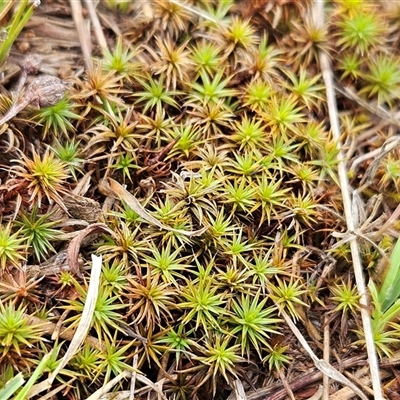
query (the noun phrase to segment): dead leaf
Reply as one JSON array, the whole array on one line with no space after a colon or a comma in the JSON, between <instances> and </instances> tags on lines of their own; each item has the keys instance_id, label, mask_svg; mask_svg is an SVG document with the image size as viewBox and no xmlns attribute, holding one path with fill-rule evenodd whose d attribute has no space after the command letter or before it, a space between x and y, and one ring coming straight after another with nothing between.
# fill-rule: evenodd
<instances>
[{"instance_id":1,"label":"dead leaf","mask_svg":"<svg viewBox=\"0 0 400 400\"><path fill-rule=\"evenodd\" d=\"M80 231L78 235L72 239L68 247L67 259L70 270L78 276L81 277L81 273L79 268L78 257L79 252L81 244L85 237L93 233L97 233L102 232L107 233L113 236L115 236L114 232L110 229L103 223L95 223Z\"/></svg>"},{"instance_id":2,"label":"dead leaf","mask_svg":"<svg viewBox=\"0 0 400 400\"><path fill-rule=\"evenodd\" d=\"M200 236L209 228L207 227L194 231L187 231L179 229L175 229L163 224L155 218L142 206L138 200L121 185L116 181L111 178L104 178L99 184L99 188L100 192L107 196L123 201L137 213L138 215L149 223L158 227L161 229L181 234L188 236Z\"/></svg>"}]
</instances>

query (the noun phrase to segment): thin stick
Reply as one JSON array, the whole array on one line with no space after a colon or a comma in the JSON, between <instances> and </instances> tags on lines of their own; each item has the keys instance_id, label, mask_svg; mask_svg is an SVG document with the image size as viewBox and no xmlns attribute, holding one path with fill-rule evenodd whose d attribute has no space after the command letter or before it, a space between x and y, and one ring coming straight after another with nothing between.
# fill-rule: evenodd
<instances>
[{"instance_id":1,"label":"thin stick","mask_svg":"<svg viewBox=\"0 0 400 400\"><path fill-rule=\"evenodd\" d=\"M343 88L337 85L334 85L335 90L355 102L359 105L364 108L371 113L379 117L384 121L389 124L396 125L394 126L400 127L400 121L397 115L391 113L382 107L377 105L374 106L363 100L349 87Z\"/></svg>"},{"instance_id":2,"label":"thin stick","mask_svg":"<svg viewBox=\"0 0 400 400\"><path fill-rule=\"evenodd\" d=\"M239 379L235 379L232 384L233 388L233 392L236 400L247 400L247 398L243 385L242 381Z\"/></svg>"},{"instance_id":3,"label":"thin stick","mask_svg":"<svg viewBox=\"0 0 400 400\"><path fill-rule=\"evenodd\" d=\"M97 41L100 47L105 50L108 50L108 48L106 40L99 20L93 0L84 0L86 6L88 10L93 26ZM96 7L98 3L97 1L96 5Z\"/></svg>"},{"instance_id":4,"label":"thin stick","mask_svg":"<svg viewBox=\"0 0 400 400\"><path fill-rule=\"evenodd\" d=\"M132 364L133 370L131 378L131 383L129 396L129 400L134 400L135 394L135 387L137 375L136 369L137 370L138 359L138 355L136 353L133 358L133 360Z\"/></svg>"},{"instance_id":5,"label":"thin stick","mask_svg":"<svg viewBox=\"0 0 400 400\"><path fill-rule=\"evenodd\" d=\"M92 47L90 39L90 33L88 27L84 18L82 14L82 6L80 0L70 0L70 4L73 18L77 31L86 69L90 71L93 67L92 56Z\"/></svg>"},{"instance_id":6,"label":"thin stick","mask_svg":"<svg viewBox=\"0 0 400 400\"><path fill-rule=\"evenodd\" d=\"M221 22L219 21L211 16L211 15L205 12L204 12L198 8L197 7L185 4L178 0L169 0L170 2L179 6L201 17L205 19L213 22L217 24Z\"/></svg>"},{"instance_id":7,"label":"thin stick","mask_svg":"<svg viewBox=\"0 0 400 400\"><path fill-rule=\"evenodd\" d=\"M351 189L348 180L346 166L341 148L340 139L341 136L332 73L328 56L325 52L320 52L320 60L321 68L326 90L330 122L334 139L337 141L338 150L338 176L342 195L347 227L349 231L354 231L356 228L352 212ZM349 239L354 271L358 292L360 296L360 311L362 319L365 337L366 347L370 366L372 386L373 386L375 400L383 400L382 392L379 373L379 366L373 337L371 321L369 313L369 306L362 265L358 246L357 237L354 236ZM314 3L314 21L317 26L321 26L324 22L324 5L323 1L317 0Z\"/></svg>"},{"instance_id":8,"label":"thin stick","mask_svg":"<svg viewBox=\"0 0 400 400\"><path fill-rule=\"evenodd\" d=\"M288 381L285 376L281 368L278 371L279 376L284 387L287 393L290 400L296 400L296 399Z\"/></svg>"},{"instance_id":9,"label":"thin stick","mask_svg":"<svg viewBox=\"0 0 400 400\"><path fill-rule=\"evenodd\" d=\"M384 233L397 221L400 216L400 204L399 204L394 211L387 220L377 232L374 232L374 234L372 238L372 240L378 240L380 236Z\"/></svg>"},{"instance_id":10,"label":"thin stick","mask_svg":"<svg viewBox=\"0 0 400 400\"><path fill-rule=\"evenodd\" d=\"M86 399L89 400L98 400L104 395L110 392L116 384L122 380L122 379L129 378L131 374L129 371L123 371L111 380L106 384L104 385L90 396Z\"/></svg>"},{"instance_id":11,"label":"thin stick","mask_svg":"<svg viewBox=\"0 0 400 400\"><path fill-rule=\"evenodd\" d=\"M351 165L352 166L348 169L351 171L355 171L356 167L361 163L371 158L377 159L375 158L380 157L379 160L380 161L382 157L382 154L385 155L397 147L400 143L400 141L398 137L390 137L384 144L384 145L374 150L364 154L356 158ZM387 146L386 148L384 147Z\"/></svg>"},{"instance_id":12,"label":"thin stick","mask_svg":"<svg viewBox=\"0 0 400 400\"><path fill-rule=\"evenodd\" d=\"M354 384L340 372L331 365L323 360L318 358L313 351L303 336L300 331L287 314L279 305L280 313L291 330L301 344L304 350L306 351L313 361L315 365L323 374L348 387L352 390L363 400L369 400L358 387Z\"/></svg>"},{"instance_id":13,"label":"thin stick","mask_svg":"<svg viewBox=\"0 0 400 400\"><path fill-rule=\"evenodd\" d=\"M330 363L330 331L329 318L326 314L325 317L324 326L324 339L323 343L324 347L323 352L323 358L325 362ZM322 399L325 400L329 400L329 378L328 376L324 374L323 377L323 388Z\"/></svg>"}]
</instances>

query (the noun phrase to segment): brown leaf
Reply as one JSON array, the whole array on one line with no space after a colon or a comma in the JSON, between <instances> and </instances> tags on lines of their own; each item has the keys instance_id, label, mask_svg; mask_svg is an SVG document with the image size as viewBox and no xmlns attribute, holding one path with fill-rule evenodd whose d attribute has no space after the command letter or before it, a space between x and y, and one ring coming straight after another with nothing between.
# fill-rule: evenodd
<instances>
[{"instance_id":1,"label":"brown leaf","mask_svg":"<svg viewBox=\"0 0 400 400\"><path fill-rule=\"evenodd\" d=\"M138 200L121 185L116 181L111 178L105 178L100 181L99 186L100 192L107 196L123 201L141 217L149 223L158 227L164 230L170 231L188 236L199 236L205 232L209 228L207 227L194 231L187 231L179 229L175 229L166 225L165 225L152 216L140 203Z\"/></svg>"},{"instance_id":2,"label":"brown leaf","mask_svg":"<svg viewBox=\"0 0 400 400\"><path fill-rule=\"evenodd\" d=\"M99 232L107 233L114 236L114 232L110 229L103 223L95 223L80 231L78 235L72 239L68 247L67 259L71 272L75 273L76 275L80 277L82 276L79 268L78 257L79 252L81 244L85 237L91 234L96 233L101 233Z\"/></svg>"}]
</instances>

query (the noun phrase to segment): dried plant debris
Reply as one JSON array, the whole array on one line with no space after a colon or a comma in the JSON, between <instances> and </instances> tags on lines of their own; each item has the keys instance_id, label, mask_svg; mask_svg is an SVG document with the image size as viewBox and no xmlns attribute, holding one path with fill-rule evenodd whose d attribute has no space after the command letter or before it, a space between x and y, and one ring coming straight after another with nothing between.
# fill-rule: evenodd
<instances>
[{"instance_id":1,"label":"dried plant debris","mask_svg":"<svg viewBox=\"0 0 400 400\"><path fill-rule=\"evenodd\" d=\"M73 400L87 398L162 398L180 400L311 397L321 392L333 396L342 384L359 393L367 393L372 383L350 378L367 363L362 313L370 313L373 344L386 366L399 349L398 258L400 165L397 133L400 90L398 8L393 2L385 3L338 0L326 5L324 26L313 23L313 1L127 1L104 0L87 8L84 1L69 2L60 0L38 7L16 40L3 67L4 77L0 98L0 399L6 383L15 376L27 393L34 383L34 391ZM92 254L103 260L86 339L82 336L69 348L84 313L92 273ZM333 135L320 54L330 56L341 135ZM347 226L337 169L342 154L349 187L353 228ZM356 286L351 245L356 243L370 303L365 307ZM83 38L78 35L73 16L80 4L82 26L94 28ZM389 370L381 375L388 398L394 390ZM9 8L3 13L12 19L18 8ZM32 382L21 384L19 372ZM331 380L323 379L319 367Z\"/></svg>"}]
</instances>

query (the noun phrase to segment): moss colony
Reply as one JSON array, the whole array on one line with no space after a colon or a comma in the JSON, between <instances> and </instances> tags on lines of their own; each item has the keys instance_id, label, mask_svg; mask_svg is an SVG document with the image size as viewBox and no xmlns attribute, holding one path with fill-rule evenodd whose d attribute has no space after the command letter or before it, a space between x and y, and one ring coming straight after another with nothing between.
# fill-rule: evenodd
<instances>
[{"instance_id":1,"label":"moss colony","mask_svg":"<svg viewBox=\"0 0 400 400\"><path fill-rule=\"evenodd\" d=\"M316 353L321 356L321 328L330 323L332 348L345 359L363 352L363 333L336 169L338 146L331 133L318 53L329 53L336 81L343 145L352 187L362 186L363 233L371 240L359 239L365 271L379 286L382 271L381 252L390 254L397 225L384 227L380 213L391 214L399 200L400 166L398 149L380 150L395 140L400 74L398 53L400 9L395 3L336 1L326 5L326 23L318 29L311 18L311 1L211 1L173 2L163 1L118 3L110 0L98 7L113 17L122 34L118 38L111 29L104 29L111 48L94 58L93 67L66 80L69 90L54 106L37 108L29 106L1 127L2 165L1 171L0 290L0 379L3 383L21 371L27 379L46 354L53 350L40 381L56 368L83 313L91 265L90 253L103 256L100 290L89 336L52 385L68 399L85 399L123 371L136 371L154 382L164 379L160 388L166 399L226 399L239 380L246 390L270 388L280 379L294 380L313 365L282 317L282 309L295 321ZM396 350L399 328L394 321L375 314L374 335L381 358ZM67 263L67 246L78 232L100 222L112 233L91 235L82 241L78 269ZM4 115L17 100L4 88L0 100L0 110ZM146 398L146 384L137 382L135 398ZM115 384L112 391L129 391L130 379ZM136 199L142 207L131 207Z\"/></svg>"}]
</instances>

